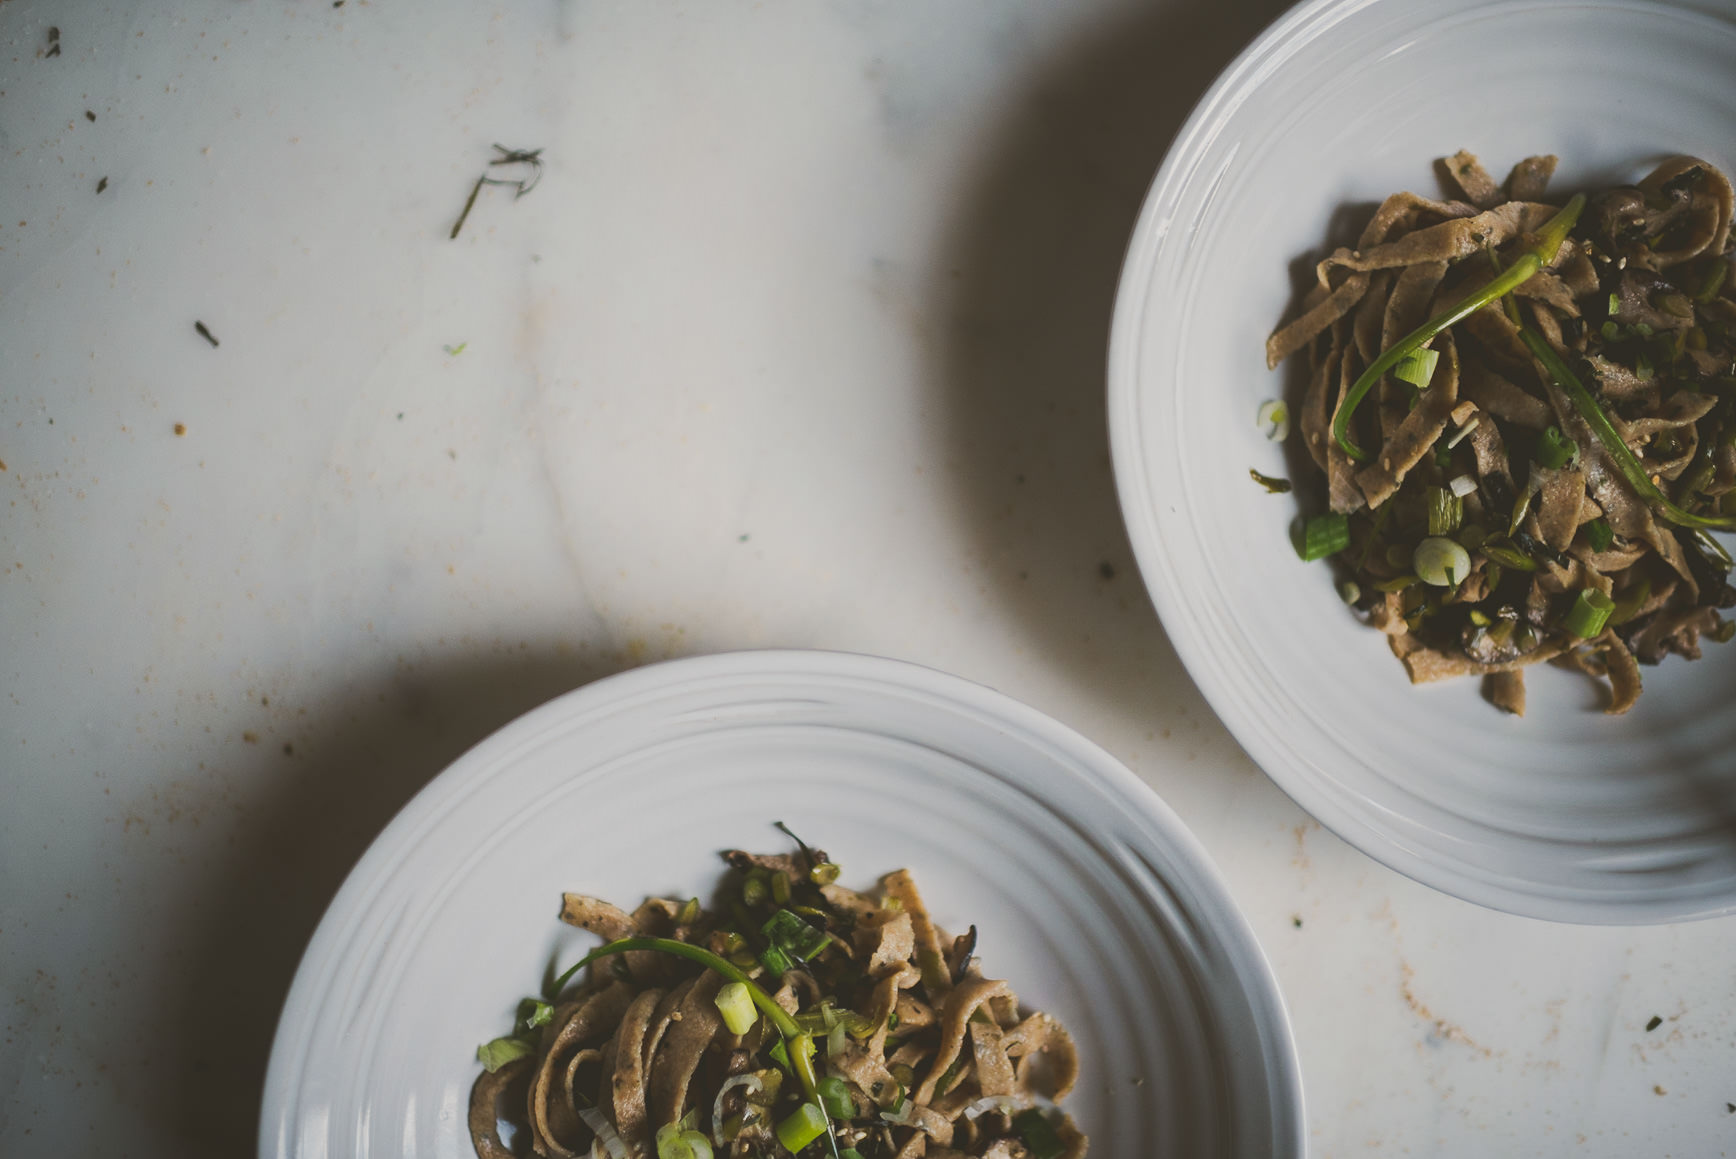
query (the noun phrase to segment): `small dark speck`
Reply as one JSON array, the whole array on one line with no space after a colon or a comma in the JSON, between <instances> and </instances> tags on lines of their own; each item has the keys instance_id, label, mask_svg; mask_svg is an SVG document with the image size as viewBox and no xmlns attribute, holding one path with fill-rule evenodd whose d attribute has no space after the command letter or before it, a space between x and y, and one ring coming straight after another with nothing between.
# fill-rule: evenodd
<instances>
[{"instance_id":1,"label":"small dark speck","mask_svg":"<svg viewBox=\"0 0 1736 1159\"><path fill-rule=\"evenodd\" d=\"M260 701L262 706L269 706L269 700L268 696L262 696Z\"/></svg>"},{"instance_id":2,"label":"small dark speck","mask_svg":"<svg viewBox=\"0 0 1736 1159\"><path fill-rule=\"evenodd\" d=\"M1303 927L1303 919L1298 915L1292 917L1292 925L1298 929Z\"/></svg>"},{"instance_id":3,"label":"small dark speck","mask_svg":"<svg viewBox=\"0 0 1736 1159\"><path fill-rule=\"evenodd\" d=\"M1662 1021L1661 1017L1654 1015L1649 1021L1644 1029L1649 1033L1661 1025Z\"/></svg>"},{"instance_id":4,"label":"small dark speck","mask_svg":"<svg viewBox=\"0 0 1736 1159\"><path fill-rule=\"evenodd\" d=\"M258 735L254 732L249 730L242 733L242 740L248 744L256 744L260 741Z\"/></svg>"},{"instance_id":5,"label":"small dark speck","mask_svg":"<svg viewBox=\"0 0 1736 1159\"><path fill-rule=\"evenodd\" d=\"M405 412L397 412L396 416L397 420L402 421L405 416Z\"/></svg>"},{"instance_id":6,"label":"small dark speck","mask_svg":"<svg viewBox=\"0 0 1736 1159\"><path fill-rule=\"evenodd\" d=\"M1115 576L1116 570L1112 562L1105 560L1100 563L1098 570L1101 577L1105 580L1112 580Z\"/></svg>"},{"instance_id":7,"label":"small dark speck","mask_svg":"<svg viewBox=\"0 0 1736 1159\"><path fill-rule=\"evenodd\" d=\"M748 542L750 538L750 533L743 533L738 538L738 542Z\"/></svg>"},{"instance_id":8,"label":"small dark speck","mask_svg":"<svg viewBox=\"0 0 1736 1159\"><path fill-rule=\"evenodd\" d=\"M455 449L450 449L447 451L449 458L455 461L459 455Z\"/></svg>"},{"instance_id":9,"label":"small dark speck","mask_svg":"<svg viewBox=\"0 0 1736 1159\"><path fill-rule=\"evenodd\" d=\"M95 123L97 117L93 110L85 110L85 116L87 121Z\"/></svg>"},{"instance_id":10,"label":"small dark speck","mask_svg":"<svg viewBox=\"0 0 1736 1159\"><path fill-rule=\"evenodd\" d=\"M100 179L96 188L96 192L100 194L105 191L108 185L108 178L105 176Z\"/></svg>"},{"instance_id":11,"label":"small dark speck","mask_svg":"<svg viewBox=\"0 0 1736 1159\"><path fill-rule=\"evenodd\" d=\"M54 425L54 420L51 416L47 421L49 425Z\"/></svg>"},{"instance_id":12,"label":"small dark speck","mask_svg":"<svg viewBox=\"0 0 1736 1159\"><path fill-rule=\"evenodd\" d=\"M174 434L177 436L185 436L187 432L187 428L184 423L176 422L173 427Z\"/></svg>"},{"instance_id":13,"label":"small dark speck","mask_svg":"<svg viewBox=\"0 0 1736 1159\"><path fill-rule=\"evenodd\" d=\"M1029 572L1025 570L1021 570L1018 574L1018 578L1021 580L1029 580Z\"/></svg>"},{"instance_id":14,"label":"small dark speck","mask_svg":"<svg viewBox=\"0 0 1736 1159\"><path fill-rule=\"evenodd\" d=\"M220 345L219 341L212 333L203 322L195 320L195 328L198 334L207 340L214 349Z\"/></svg>"},{"instance_id":15,"label":"small dark speck","mask_svg":"<svg viewBox=\"0 0 1736 1159\"><path fill-rule=\"evenodd\" d=\"M345 0L333 0L332 8L342 8L345 4Z\"/></svg>"},{"instance_id":16,"label":"small dark speck","mask_svg":"<svg viewBox=\"0 0 1736 1159\"><path fill-rule=\"evenodd\" d=\"M1727 1103L1727 1113L1736 1114L1736 1103Z\"/></svg>"},{"instance_id":17,"label":"small dark speck","mask_svg":"<svg viewBox=\"0 0 1736 1159\"><path fill-rule=\"evenodd\" d=\"M1654 1085L1653 1089L1653 1093L1658 1096L1664 1096L1668 1094L1667 1090L1660 1085Z\"/></svg>"},{"instance_id":18,"label":"small dark speck","mask_svg":"<svg viewBox=\"0 0 1736 1159\"><path fill-rule=\"evenodd\" d=\"M293 745L289 742L285 742L282 747L283 754L287 756L293 755Z\"/></svg>"},{"instance_id":19,"label":"small dark speck","mask_svg":"<svg viewBox=\"0 0 1736 1159\"><path fill-rule=\"evenodd\" d=\"M1023 474L1019 474L1015 476L1015 484L1023 485L1026 481L1026 476Z\"/></svg>"}]
</instances>

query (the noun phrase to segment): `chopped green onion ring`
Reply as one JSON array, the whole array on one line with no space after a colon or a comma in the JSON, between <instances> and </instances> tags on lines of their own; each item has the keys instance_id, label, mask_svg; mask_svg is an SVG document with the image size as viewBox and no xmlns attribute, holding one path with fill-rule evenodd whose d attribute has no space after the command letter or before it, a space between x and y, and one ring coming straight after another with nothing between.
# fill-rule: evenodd
<instances>
[{"instance_id":1,"label":"chopped green onion ring","mask_svg":"<svg viewBox=\"0 0 1736 1159\"><path fill-rule=\"evenodd\" d=\"M1350 545L1348 517L1341 513L1330 513L1310 518L1303 525L1302 543L1299 553L1302 560L1310 562L1324 558L1343 550Z\"/></svg>"},{"instance_id":2,"label":"chopped green onion ring","mask_svg":"<svg viewBox=\"0 0 1736 1159\"><path fill-rule=\"evenodd\" d=\"M829 1115L834 1119L849 1120L855 1116L857 1110L847 1084L844 1079L834 1075L829 1075L818 1080L817 1091L821 1104Z\"/></svg>"},{"instance_id":3,"label":"chopped green onion ring","mask_svg":"<svg viewBox=\"0 0 1736 1159\"><path fill-rule=\"evenodd\" d=\"M1393 372L1396 377L1421 389L1426 389L1433 378L1439 359L1439 352L1425 347L1418 349L1409 355L1394 368Z\"/></svg>"},{"instance_id":4,"label":"chopped green onion ring","mask_svg":"<svg viewBox=\"0 0 1736 1159\"><path fill-rule=\"evenodd\" d=\"M1290 421L1286 403L1276 399L1263 402L1257 411L1256 422L1271 442L1282 442L1287 438L1290 428Z\"/></svg>"},{"instance_id":5,"label":"chopped green onion ring","mask_svg":"<svg viewBox=\"0 0 1736 1159\"><path fill-rule=\"evenodd\" d=\"M683 1125L681 1120L667 1124L658 1130L655 1137L657 1159L713 1159L714 1153L710 1141L704 1134Z\"/></svg>"},{"instance_id":6,"label":"chopped green onion ring","mask_svg":"<svg viewBox=\"0 0 1736 1159\"><path fill-rule=\"evenodd\" d=\"M827 1131L828 1125L825 1111L816 1103L805 1102L776 1125L776 1135L782 1145L794 1155Z\"/></svg>"},{"instance_id":7,"label":"chopped green onion ring","mask_svg":"<svg viewBox=\"0 0 1736 1159\"><path fill-rule=\"evenodd\" d=\"M1424 538L1413 552L1413 567L1418 578L1432 587L1455 587L1469 576L1471 565L1468 551L1455 541L1442 535Z\"/></svg>"},{"instance_id":8,"label":"chopped green onion ring","mask_svg":"<svg viewBox=\"0 0 1736 1159\"><path fill-rule=\"evenodd\" d=\"M1599 589L1588 587L1580 591L1564 622L1565 629L1583 639L1590 639L1600 635L1615 608L1614 600Z\"/></svg>"},{"instance_id":9,"label":"chopped green onion ring","mask_svg":"<svg viewBox=\"0 0 1736 1159\"><path fill-rule=\"evenodd\" d=\"M721 987L713 999L730 1033L739 1036L748 1032L757 1020L752 997L745 984L731 981Z\"/></svg>"}]
</instances>

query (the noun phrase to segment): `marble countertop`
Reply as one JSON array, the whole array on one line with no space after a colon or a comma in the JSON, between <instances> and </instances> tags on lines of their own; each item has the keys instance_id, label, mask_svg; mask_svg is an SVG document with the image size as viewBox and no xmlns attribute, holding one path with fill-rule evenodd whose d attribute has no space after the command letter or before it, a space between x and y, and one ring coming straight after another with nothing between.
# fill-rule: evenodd
<instances>
[{"instance_id":1,"label":"marble countertop","mask_svg":"<svg viewBox=\"0 0 1736 1159\"><path fill-rule=\"evenodd\" d=\"M392 813L449 760L512 717L587 680L668 657L763 646L842 648L917 661L992 685L1074 726L1118 755L1180 813L1215 857L1272 963L1295 1024L1314 1156L1710 1156L1736 1153L1736 932L1730 921L1635 929L1558 926L1482 910L1401 879L1314 825L1244 757L1182 671L1133 569L1109 473L1103 401L1106 329L1123 244L1167 141L1218 70L1284 6L1276 0L501 2L0 2L0 1104L0 1151L9 1156L243 1154L251 1152L267 1049L299 952L346 872ZM544 151L537 187L483 186L456 239L448 235L495 144Z\"/></svg>"}]
</instances>

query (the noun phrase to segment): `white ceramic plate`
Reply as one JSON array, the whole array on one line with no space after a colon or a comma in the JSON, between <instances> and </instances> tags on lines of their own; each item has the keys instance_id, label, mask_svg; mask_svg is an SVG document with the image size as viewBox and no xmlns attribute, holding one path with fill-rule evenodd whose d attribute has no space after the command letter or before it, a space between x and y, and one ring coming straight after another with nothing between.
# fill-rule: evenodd
<instances>
[{"instance_id":1,"label":"white ceramic plate","mask_svg":"<svg viewBox=\"0 0 1736 1159\"><path fill-rule=\"evenodd\" d=\"M1036 712L987 689L906 664L839 654L764 651L687 660L624 673L548 703L483 742L423 790L383 832L349 877L319 926L296 976L271 1053L259 1153L275 1158L473 1156L464 1122L477 1044L509 1027L517 998L536 989L551 958L570 963L593 940L556 922L561 891L580 890L634 905L646 894L704 895L720 874L719 849L787 847L770 822L779 818L842 864L847 883L909 865L940 923L959 931L976 922L986 971L1011 981L1024 1002L1062 1018L1080 1044L1085 1073L1067 1105L1091 1137L1093 1156L1287 1159L1303 1155L1300 1090L1286 1017L1265 961L1199 846L1151 791L1100 749Z\"/></svg>"},{"instance_id":2,"label":"white ceramic plate","mask_svg":"<svg viewBox=\"0 0 1736 1159\"><path fill-rule=\"evenodd\" d=\"M1736 647L1708 646L1706 659L1645 670L1645 697L1627 717L1605 718L1586 680L1551 668L1528 674L1529 715L1512 720L1482 702L1475 680L1413 689L1378 633L1356 623L1335 597L1329 568L1298 562L1285 533L1296 506L1255 486L1247 470L1288 476L1284 455L1255 428L1257 405L1283 393L1283 377L1264 368L1263 341L1291 304L1293 262L1320 252L1332 215L1405 188L1434 193L1433 160L1468 147L1498 173L1527 154L1553 152L1563 160L1555 188L1636 178L1669 152L1698 153L1731 172L1736 160L1736 5L1590 0L1329 0L1301 5L1259 39L1222 75L1177 139L1150 193L1125 265L1111 338L1110 415L1118 488L1141 569L1172 640L1204 693L1247 751L1302 806L1358 848L1418 880L1475 902L1532 916L1587 922L1659 922L1736 912Z\"/></svg>"}]
</instances>

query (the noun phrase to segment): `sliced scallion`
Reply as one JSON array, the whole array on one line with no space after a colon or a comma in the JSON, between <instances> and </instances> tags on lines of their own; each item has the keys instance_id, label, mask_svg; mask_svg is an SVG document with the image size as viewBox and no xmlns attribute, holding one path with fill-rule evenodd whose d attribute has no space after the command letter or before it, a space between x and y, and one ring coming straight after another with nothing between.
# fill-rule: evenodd
<instances>
[{"instance_id":1,"label":"sliced scallion","mask_svg":"<svg viewBox=\"0 0 1736 1159\"><path fill-rule=\"evenodd\" d=\"M722 986L715 996L714 1001L730 1033L739 1036L748 1032L758 1019L751 996L746 985L739 982L729 982Z\"/></svg>"},{"instance_id":2,"label":"sliced scallion","mask_svg":"<svg viewBox=\"0 0 1736 1159\"><path fill-rule=\"evenodd\" d=\"M1416 350L1397 365L1393 370L1394 376L1421 389L1426 389L1431 381L1439 361L1439 352L1425 347Z\"/></svg>"},{"instance_id":3,"label":"sliced scallion","mask_svg":"<svg viewBox=\"0 0 1736 1159\"><path fill-rule=\"evenodd\" d=\"M1595 588L1584 588L1579 594L1564 620L1565 629L1583 639L1591 639L1602 632L1615 607L1614 601L1606 594Z\"/></svg>"},{"instance_id":4,"label":"sliced scallion","mask_svg":"<svg viewBox=\"0 0 1736 1159\"><path fill-rule=\"evenodd\" d=\"M1483 543L1480 550L1487 558L1504 567L1526 572L1538 571L1539 563L1509 543L1497 541Z\"/></svg>"},{"instance_id":5,"label":"sliced scallion","mask_svg":"<svg viewBox=\"0 0 1736 1159\"><path fill-rule=\"evenodd\" d=\"M1423 583L1436 587L1455 587L1469 575L1471 565L1468 552L1457 542L1442 535L1425 538L1418 545L1413 554L1413 565L1416 575Z\"/></svg>"},{"instance_id":6,"label":"sliced scallion","mask_svg":"<svg viewBox=\"0 0 1736 1159\"><path fill-rule=\"evenodd\" d=\"M1614 537L1614 532L1606 519L1600 517L1585 525L1587 540L1593 551L1601 553L1608 550L1613 545Z\"/></svg>"},{"instance_id":7,"label":"sliced scallion","mask_svg":"<svg viewBox=\"0 0 1736 1159\"><path fill-rule=\"evenodd\" d=\"M837 1076L827 1076L817 1081L817 1092L822 1105L831 1118L847 1120L853 1118L856 1113L856 1107L845 1080Z\"/></svg>"},{"instance_id":8,"label":"sliced scallion","mask_svg":"<svg viewBox=\"0 0 1736 1159\"><path fill-rule=\"evenodd\" d=\"M762 926L761 932L772 946L797 962L805 962L831 942L831 936L823 930L817 928L787 909L779 909Z\"/></svg>"},{"instance_id":9,"label":"sliced scallion","mask_svg":"<svg viewBox=\"0 0 1736 1159\"><path fill-rule=\"evenodd\" d=\"M552 1005L535 998L527 997L520 1002L517 1013L517 1031L523 1033L540 1028L552 1020L554 1009Z\"/></svg>"},{"instance_id":10,"label":"sliced scallion","mask_svg":"<svg viewBox=\"0 0 1736 1159\"><path fill-rule=\"evenodd\" d=\"M1304 525L1300 555L1304 561L1315 561L1344 550L1350 543L1348 518L1345 514L1336 512L1307 519Z\"/></svg>"},{"instance_id":11,"label":"sliced scallion","mask_svg":"<svg viewBox=\"0 0 1736 1159\"><path fill-rule=\"evenodd\" d=\"M1279 443L1288 437L1290 423L1287 406L1281 400L1268 400L1259 407L1256 417L1257 424L1269 440Z\"/></svg>"},{"instance_id":12,"label":"sliced scallion","mask_svg":"<svg viewBox=\"0 0 1736 1159\"><path fill-rule=\"evenodd\" d=\"M1463 518L1463 502L1452 490L1442 487L1430 487L1426 491L1428 535L1433 536L1450 535L1458 530Z\"/></svg>"},{"instance_id":13,"label":"sliced scallion","mask_svg":"<svg viewBox=\"0 0 1736 1159\"><path fill-rule=\"evenodd\" d=\"M508 1036L495 1039L479 1046L476 1057L490 1073L495 1072L508 1063L531 1054L536 1050L535 1043L525 1038Z\"/></svg>"},{"instance_id":14,"label":"sliced scallion","mask_svg":"<svg viewBox=\"0 0 1736 1159\"><path fill-rule=\"evenodd\" d=\"M1714 261L1708 270L1695 296L1696 302L1709 303L1718 293L1728 276L1731 264L1727 261Z\"/></svg>"},{"instance_id":15,"label":"sliced scallion","mask_svg":"<svg viewBox=\"0 0 1736 1159\"><path fill-rule=\"evenodd\" d=\"M827 1123L825 1112L815 1103L805 1102L789 1115L778 1123L775 1130L780 1143L791 1153L799 1152L826 1131Z\"/></svg>"},{"instance_id":16,"label":"sliced scallion","mask_svg":"<svg viewBox=\"0 0 1736 1159\"><path fill-rule=\"evenodd\" d=\"M1474 477L1469 474L1463 474L1454 478L1449 482L1448 487L1452 494L1462 499L1477 490L1477 483Z\"/></svg>"},{"instance_id":17,"label":"sliced scallion","mask_svg":"<svg viewBox=\"0 0 1736 1159\"><path fill-rule=\"evenodd\" d=\"M698 1131L687 1128L680 1121L667 1124L657 1131L655 1139L657 1159L713 1159L713 1150L709 1139Z\"/></svg>"},{"instance_id":18,"label":"sliced scallion","mask_svg":"<svg viewBox=\"0 0 1736 1159\"><path fill-rule=\"evenodd\" d=\"M1527 487L1516 500L1512 512L1507 531L1509 536L1513 535L1519 528L1529 512L1533 498L1536 492L1533 488Z\"/></svg>"},{"instance_id":19,"label":"sliced scallion","mask_svg":"<svg viewBox=\"0 0 1736 1159\"><path fill-rule=\"evenodd\" d=\"M1538 445L1536 458L1538 463L1545 468L1556 469L1562 468L1573 461L1578 452L1577 446L1557 426L1551 425L1544 430Z\"/></svg>"}]
</instances>

